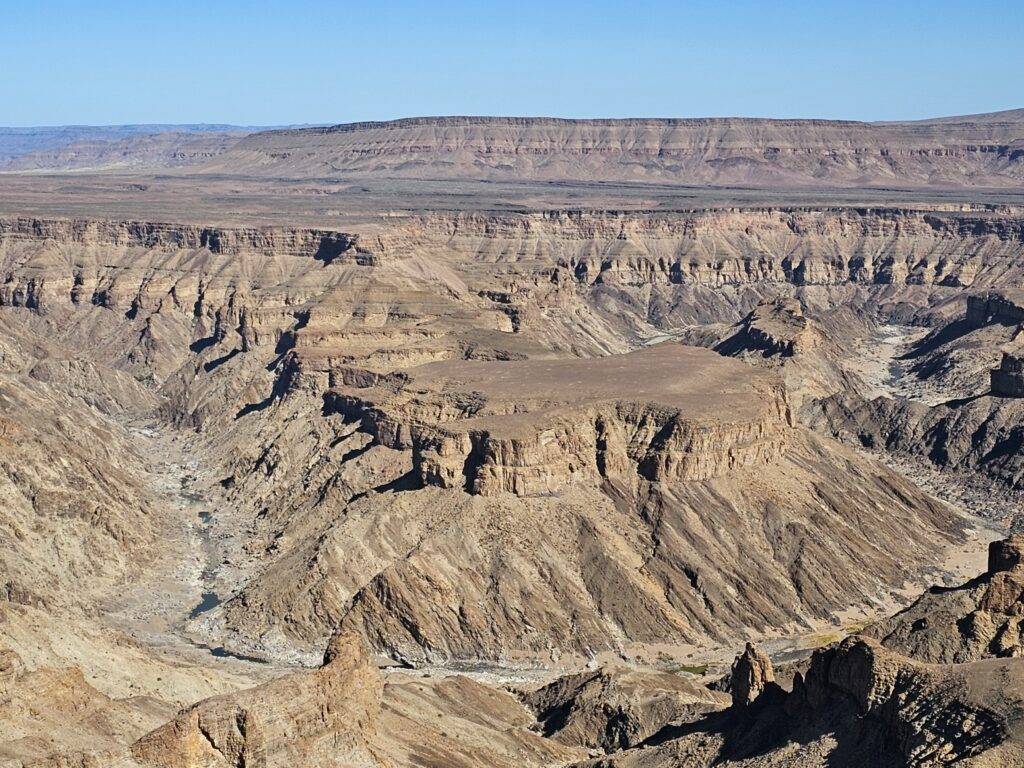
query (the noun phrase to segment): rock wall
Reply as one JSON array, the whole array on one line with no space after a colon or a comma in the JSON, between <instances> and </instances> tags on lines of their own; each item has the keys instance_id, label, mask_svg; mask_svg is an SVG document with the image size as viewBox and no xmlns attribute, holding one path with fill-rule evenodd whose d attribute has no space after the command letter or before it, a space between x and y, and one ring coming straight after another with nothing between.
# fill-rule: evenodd
<instances>
[{"instance_id":1,"label":"rock wall","mask_svg":"<svg viewBox=\"0 0 1024 768\"><path fill-rule=\"evenodd\" d=\"M520 437L503 436L486 430L461 430L400 420L349 395L328 395L328 407L347 418L359 420L381 446L412 451L414 467L422 483L447 488L460 487L480 496L508 492L521 496L553 493L575 483L597 483L609 477L635 475L654 482L706 481L737 468L769 464L785 451L790 412L780 387L763 420L742 424L700 424L687 419L686 415L669 409L630 403L612 403L604 408L587 409L567 414Z\"/></svg>"},{"instance_id":2,"label":"rock wall","mask_svg":"<svg viewBox=\"0 0 1024 768\"><path fill-rule=\"evenodd\" d=\"M981 294L967 296L967 320L971 325L980 326L995 322L1005 324L1015 324L1024 323L1024 289L991 291Z\"/></svg>"},{"instance_id":3,"label":"rock wall","mask_svg":"<svg viewBox=\"0 0 1024 768\"><path fill-rule=\"evenodd\" d=\"M0 239L51 241L104 247L125 248L207 250L215 254L259 253L311 257L329 261L347 252L355 260L358 240L354 235L341 232L312 229L277 227L253 228L205 227L185 224L138 221L110 221L83 219L43 219L27 217L0 218Z\"/></svg>"}]
</instances>

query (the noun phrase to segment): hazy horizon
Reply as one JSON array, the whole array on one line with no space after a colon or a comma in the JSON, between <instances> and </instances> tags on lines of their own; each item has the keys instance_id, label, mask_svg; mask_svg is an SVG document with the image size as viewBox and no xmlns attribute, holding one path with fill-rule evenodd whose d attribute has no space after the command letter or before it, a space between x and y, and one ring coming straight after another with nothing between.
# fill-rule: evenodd
<instances>
[{"instance_id":1,"label":"hazy horizon","mask_svg":"<svg viewBox=\"0 0 1024 768\"><path fill-rule=\"evenodd\" d=\"M1024 107L1024 90L1015 74L1024 70L1024 8L1013 2L914 2L842 4L799 1L771 7L758 3L570 1L553 8L531 0L512 7L461 2L440 6L406 0L367 5L303 0L254 6L234 1L206 5L189 0L170 10L164 3L97 1L84 14L78 3L64 1L8 7L0 51L0 67L15 75L0 82L3 127L226 124L244 126L318 125L440 115L500 115L576 118L667 117L742 117L890 121L992 112ZM985 22L984 34L965 35L965 25Z\"/></svg>"},{"instance_id":2,"label":"hazy horizon","mask_svg":"<svg viewBox=\"0 0 1024 768\"><path fill-rule=\"evenodd\" d=\"M868 123L903 122L899 120L854 120L850 118L782 117L768 117L742 114L728 115L634 115L619 117L592 117L578 118L553 115L497 114L486 115L450 114L438 115L405 115L397 117L356 121L326 121L314 123L295 123L258 125L214 122L162 123L80 123L25 125L0 125L0 130L21 130L131 128L149 129L154 128L178 129L182 128L258 130L270 130L315 127L327 127L355 123L382 123L399 121L407 119L448 119L459 118L502 119L607 120L693 120L698 119L793 120L851 121ZM921 118L909 118L905 122L952 117L966 117L1004 112L1017 112L1024 107L1011 107L974 113L931 115Z\"/></svg>"}]
</instances>

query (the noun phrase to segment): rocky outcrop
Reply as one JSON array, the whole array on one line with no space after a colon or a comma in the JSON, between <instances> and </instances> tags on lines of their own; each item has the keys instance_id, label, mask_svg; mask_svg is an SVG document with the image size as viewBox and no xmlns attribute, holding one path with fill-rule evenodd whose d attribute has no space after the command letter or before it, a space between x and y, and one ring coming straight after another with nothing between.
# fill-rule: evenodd
<instances>
[{"instance_id":1,"label":"rocky outcrop","mask_svg":"<svg viewBox=\"0 0 1024 768\"><path fill-rule=\"evenodd\" d=\"M962 668L922 664L885 648L874 641L855 637L815 653L805 674L795 677L792 693L776 689L773 696L759 698L752 706L729 709L664 731L643 749L628 750L586 765L622 768L664 768L680 765L708 768L715 766L754 766L764 768L855 768L866 765L890 768L933 768L951 764L982 768L1018 765L1024 753L1018 734L1021 722L1019 685L1024 678L1024 667L1017 660L980 661Z\"/></svg>"},{"instance_id":2,"label":"rocky outcrop","mask_svg":"<svg viewBox=\"0 0 1024 768\"><path fill-rule=\"evenodd\" d=\"M738 331L714 347L720 354L737 356L742 352L760 353L765 357L777 356L792 357L799 353L806 353L818 343L819 337L808 321L798 300L790 298L782 298L769 302L762 302L744 318Z\"/></svg>"},{"instance_id":3,"label":"rocky outcrop","mask_svg":"<svg viewBox=\"0 0 1024 768\"><path fill-rule=\"evenodd\" d=\"M337 633L329 642L321 668L288 673L260 686L200 701L136 741L131 748L131 768L337 768L388 768L407 765L440 765L463 768L485 765L501 768L563 764L581 756L581 750L545 739L527 729L533 720L511 694L458 675L433 679L392 673L385 681L367 654L361 639L349 633Z\"/></svg>"},{"instance_id":4,"label":"rocky outcrop","mask_svg":"<svg viewBox=\"0 0 1024 768\"><path fill-rule=\"evenodd\" d=\"M867 634L880 640L885 646L922 661L932 663L963 663L988 658L1024 657L1021 618L1024 614L1024 536L1018 535L990 544L988 572L955 589L934 588L905 610L867 630Z\"/></svg>"},{"instance_id":5,"label":"rocky outcrop","mask_svg":"<svg viewBox=\"0 0 1024 768\"><path fill-rule=\"evenodd\" d=\"M1019 535L1004 539L991 542L988 549L987 570L987 575L991 576L998 573L1015 571L1024 564L1024 536Z\"/></svg>"},{"instance_id":6,"label":"rocky outcrop","mask_svg":"<svg viewBox=\"0 0 1024 768\"><path fill-rule=\"evenodd\" d=\"M679 675L610 663L596 670L566 676L521 696L522 700L536 715L541 733L563 743L611 752L636 746L671 723L694 720L707 713L724 708L727 698Z\"/></svg>"},{"instance_id":7,"label":"rocky outcrop","mask_svg":"<svg viewBox=\"0 0 1024 768\"><path fill-rule=\"evenodd\" d=\"M967 304L966 319L970 325L977 327L994 323L1015 325L1024 323L1024 290L1005 289L967 296Z\"/></svg>"},{"instance_id":8,"label":"rocky outcrop","mask_svg":"<svg viewBox=\"0 0 1024 768\"><path fill-rule=\"evenodd\" d=\"M103 768L136 768L127 757L125 746L174 712L155 700L115 699L97 690L78 667L62 668L46 667L27 669L15 652L0 648L0 766L14 768Z\"/></svg>"},{"instance_id":9,"label":"rocky outcrop","mask_svg":"<svg viewBox=\"0 0 1024 768\"><path fill-rule=\"evenodd\" d=\"M852 702L860 716L866 718L907 767L946 765L958 761L974 765L1000 765L1022 754L1013 733L1018 726L1020 695L1014 688L1024 677L1024 667L1019 664L978 662L969 669L930 667L910 660L865 639L854 638L814 655L804 681L795 683L793 708L805 706L818 711ZM980 755L986 756L977 762L967 763ZM987 691L980 697L975 693L980 690Z\"/></svg>"},{"instance_id":10,"label":"rocky outcrop","mask_svg":"<svg viewBox=\"0 0 1024 768\"><path fill-rule=\"evenodd\" d=\"M934 768L945 765L991 768L1022 764L1024 745L1020 736L1024 706L1024 659L995 657L989 649L970 657L936 653L936 644L919 644L905 633L933 632L935 624L969 629L971 622L952 618L949 609L967 599L1014 616L1022 606L1020 573L1024 563L1024 538L1018 536L990 545L988 572L958 590L933 589L913 607L867 630L868 635L853 636L815 652L803 672L796 673L790 692L771 682L771 662L749 644L734 664L731 682L734 706L664 730L640 749L627 750L588 765L654 768L673 766L755 766L759 768L856 768L866 765L900 768Z\"/></svg>"},{"instance_id":11,"label":"rocky outcrop","mask_svg":"<svg viewBox=\"0 0 1024 768\"><path fill-rule=\"evenodd\" d=\"M19 655L15 652L9 649L0 649L0 686L5 686L11 684L21 675L24 670L24 665Z\"/></svg>"},{"instance_id":12,"label":"rocky outcrop","mask_svg":"<svg viewBox=\"0 0 1024 768\"><path fill-rule=\"evenodd\" d=\"M999 368L991 371L991 393L997 397L1010 397L1019 398L1024 397L1024 344L1019 343L1014 345L1013 349L1004 349Z\"/></svg>"},{"instance_id":13,"label":"rocky outcrop","mask_svg":"<svg viewBox=\"0 0 1024 768\"><path fill-rule=\"evenodd\" d=\"M747 643L744 652L737 657L732 666L729 684L729 689L733 707L744 707L755 702L765 689L774 684L775 678L772 662L766 654L751 643Z\"/></svg>"},{"instance_id":14,"label":"rocky outcrop","mask_svg":"<svg viewBox=\"0 0 1024 768\"><path fill-rule=\"evenodd\" d=\"M286 767L297 765L323 765L340 762L350 765L376 765L369 743L373 736L381 705L382 683L358 636L340 633L330 641L321 669L293 674L246 691L205 700L178 715L175 719L135 742L131 753L140 764L157 768L192 768L196 765L235 768L247 766Z\"/></svg>"}]
</instances>

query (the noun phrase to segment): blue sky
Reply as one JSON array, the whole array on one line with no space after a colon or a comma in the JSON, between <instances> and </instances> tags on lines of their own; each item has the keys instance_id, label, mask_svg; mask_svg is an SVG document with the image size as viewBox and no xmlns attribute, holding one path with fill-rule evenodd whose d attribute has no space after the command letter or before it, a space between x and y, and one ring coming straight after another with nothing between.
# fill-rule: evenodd
<instances>
[{"instance_id":1,"label":"blue sky","mask_svg":"<svg viewBox=\"0 0 1024 768\"><path fill-rule=\"evenodd\" d=\"M745 116L906 119L1024 107L1024 2L804 2L507 2L271 2L153 2L0 0L0 125L225 122L244 124L327 123L440 114L545 115L572 117L681 116Z\"/></svg>"}]
</instances>

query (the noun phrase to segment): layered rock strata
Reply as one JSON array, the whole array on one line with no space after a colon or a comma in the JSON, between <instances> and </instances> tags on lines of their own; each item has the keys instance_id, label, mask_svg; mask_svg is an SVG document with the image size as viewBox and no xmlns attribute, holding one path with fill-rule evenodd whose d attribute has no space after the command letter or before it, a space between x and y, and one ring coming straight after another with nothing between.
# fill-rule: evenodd
<instances>
[{"instance_id":1,"label":"layered rock strata","mask_svg":"<svg viewBox=\"0 0 1024 768\"><path fill-rule=\"evenodd\" d=\"M1005 288L1000 290L967 296L966 320L970 324L977 327L995 323L1014 325L1024 323L1024 290L1020 289Z\"/></svg>"},{"instance_id":2,"label":"layered rock strata","mask_svg":"<svg viewBox=\"0 0 1024 768\"><path fill-rule=\"evenodd\" d=\"M1024 150L1020 138L1020 110L1002 113L909 123L862 123L851 121L749 119L745 118L576 120L546 118L436 117L263 132L246 137L209 163L208 170L220 173L317 177L358 174L455 179L559 179L765 185L862 186L866 183L1013 186L1021 179Z\"/></svg>"},{"instance_id":3,"label":"layered rock strata","mask_svg":"<svg viewBox=\"0 0 1024 768\"><path fill-rule=\"evenodd\" d=\"M423 484L463 488L482 496L507 491L521 495L556 492L567 485L623 475L665 483L708 480L736 468L766 465L783 454L792 420L781 385L765 373L749 370L702 350L667 344L619 357L584 360L435 364L409 370L404 377L376 387L332 389L327 398L328 407L361 425L380 444L396 450L413 450L413 466Z\"/></svg>"}]
</instances>

